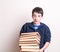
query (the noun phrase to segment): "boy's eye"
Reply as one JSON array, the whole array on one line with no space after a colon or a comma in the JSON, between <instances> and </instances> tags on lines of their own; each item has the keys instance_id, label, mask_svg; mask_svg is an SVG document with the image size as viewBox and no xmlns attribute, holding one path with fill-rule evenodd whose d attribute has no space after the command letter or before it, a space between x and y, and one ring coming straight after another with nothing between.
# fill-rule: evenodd
<instances>
[{"instance_id":1,"label":"boy's eye","mask_svg":"<svg viewBox=\"0 0 60 52\"><path fill-rule=\"evenodd\" d=\"M35 13L33 16L36 17Z\"/></svg>"},{"instance_id":2,"label":"boy's eye","mask_svg":"<svg viewBox=\"0 0 60 52\"><path fill-rule=\"evenodd\" d=\"M38 15L38 17L41 17L41 15Z\"/></svg>"}]
</instances>

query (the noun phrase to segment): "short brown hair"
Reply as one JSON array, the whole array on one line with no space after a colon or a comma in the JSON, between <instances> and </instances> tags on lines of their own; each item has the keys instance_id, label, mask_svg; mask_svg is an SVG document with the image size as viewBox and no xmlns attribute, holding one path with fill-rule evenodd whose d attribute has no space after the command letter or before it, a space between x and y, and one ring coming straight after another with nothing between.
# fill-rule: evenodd
<instances>
[{"instance_id":1,"label":"short brown hair","mask_svg":"<svg viewBox=\"0 0 60 52\"><path fill-rule=\"evenodd\" d=\"M39 7L35 7L32 11L32 17L34 12L41 13L42 17L43 15L43 9Z\"/></svg>"}]
</instances>

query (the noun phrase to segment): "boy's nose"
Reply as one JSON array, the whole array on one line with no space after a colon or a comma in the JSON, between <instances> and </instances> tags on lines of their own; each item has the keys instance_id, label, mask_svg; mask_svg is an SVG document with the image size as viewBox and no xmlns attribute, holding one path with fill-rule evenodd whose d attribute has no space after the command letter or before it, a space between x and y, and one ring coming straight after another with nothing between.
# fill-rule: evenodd
<instances>
[{"instance_id":1,"label":"boy's nose","mask_svg":"<svg viewBox=\"0 0 60 52\"><path fill-rule=\"evenodd\" d=\"M35 18L36 21L38 18Z\"/></svg>"},{"instance_id":2,"label":"boy's nose","mask_svg":"<svg viewBox=\"0 0 60 52\"><path fill-rule=\"evenodd\" d=\"M38 19L38 17L34 18L37 19Z\"/></svg>"}]
</instances>

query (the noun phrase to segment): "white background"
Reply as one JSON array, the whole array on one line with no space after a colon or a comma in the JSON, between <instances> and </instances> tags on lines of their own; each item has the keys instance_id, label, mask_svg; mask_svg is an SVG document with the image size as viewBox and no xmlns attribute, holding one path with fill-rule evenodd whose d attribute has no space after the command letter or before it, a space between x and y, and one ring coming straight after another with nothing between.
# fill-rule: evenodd
<instances>
[{"instance_id":1,"label":"white background","mask_svg":"<svg viewBox=\"0 0 60 52\"><path fill-rule=\"evenodd\" d=\"M59 0L0 0L0 52L18 52L18 39L19 33L21 28L24 23L32 21L32 19L31 14L33 13L31 13L33 8L39 6L37 7L42 7L44 11L44 14L42 22L48 25L51 31L52 36L50 45L46 50L45 52L60 52L60 22L59 24L60 20L60 5L59 7L60 3Z\"/></svg>"}]
</instances>

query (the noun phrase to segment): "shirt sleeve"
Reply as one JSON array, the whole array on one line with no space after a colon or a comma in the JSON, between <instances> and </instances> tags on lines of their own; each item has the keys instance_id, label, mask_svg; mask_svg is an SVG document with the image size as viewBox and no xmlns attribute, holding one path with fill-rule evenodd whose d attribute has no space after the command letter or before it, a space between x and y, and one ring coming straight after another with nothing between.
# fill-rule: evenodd
<instances>
[{"instance_id":1,"label":"shirt sleeve","mask_svg":"<svg viewBox=\"0 0 60 52\"><path fill-rule=\"evenodd\" d=\"M50 42L51 40L51 33L49 28L47 27L45 31L45 40L44 38L45 42Z\"/></svg>"},{"instance_id":2,"label":"shirt sleeve","mask_svg":"<svg viewBox=\"0 0 60 52\"><path fill-rule=\"evenodd\" d=\"M27 32L26 31L26 24L24 24L21 29L20 32L20 34L23 33Z\"/></svg>"}]
</instances>

